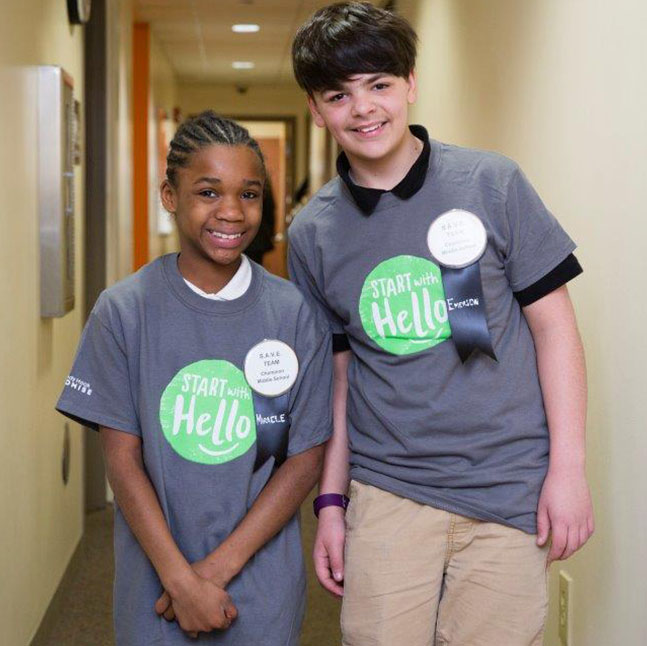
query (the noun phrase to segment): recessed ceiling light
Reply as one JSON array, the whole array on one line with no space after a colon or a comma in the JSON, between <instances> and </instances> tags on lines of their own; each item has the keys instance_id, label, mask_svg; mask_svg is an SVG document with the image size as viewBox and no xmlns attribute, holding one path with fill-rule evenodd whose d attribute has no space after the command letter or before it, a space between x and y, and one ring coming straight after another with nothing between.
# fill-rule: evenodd
<instances>
[{"instance_id":1,"label":"recessed ceiling light","mask_svg":"<svg viewBox=\"0 0 647 646\"><path fill-rule=\"evenodd\" d=\"M254 33L260 31L260 26L257 24L233 24L232 27L232 31L238 33Z\"/></svg>"},{"instance_id":2,"label":"recessed ceiling light","mask_svg":"<svg viewBox=\"0 0 647 646\"><path fill-rule=\"evenodd\" d=\"M232 68L237 69L252 69L255 67L255 63L251 61L233 61L232 64Z\"/></svg>"}]
</instances>

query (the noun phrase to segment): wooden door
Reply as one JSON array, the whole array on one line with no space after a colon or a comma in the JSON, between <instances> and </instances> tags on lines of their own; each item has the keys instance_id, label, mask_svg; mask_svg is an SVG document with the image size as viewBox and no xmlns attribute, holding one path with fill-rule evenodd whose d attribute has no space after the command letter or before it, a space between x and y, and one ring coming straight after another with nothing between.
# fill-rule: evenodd
<instances>
[{"instance_id":1,"label":"wooden door","mask_svg":"<svg viewBox=\"0 0 647 646\"><path fill-rule=\"evenodd\" d=\"M239 120L249 131L259 144L264 156L269 180L272 187L275 205L274 224L274 248L263 256L263 266L269 271L287 279L287 241L285 233L286 228L285 219L286 213L288 178L287 147L287 129L285 121L266 120Z\"/></svg>"},{"instance_id":2,"label":"wooden door","mask_svg":"<svg viewBox=\"0 0 647 646\"><path fill-rule=\"evenodd\" d=\"M283 277L287 277L285 229L285 182L284 141L279 138L258 138L257 140L265 158L268 177L273 193L275 206L274 221L274 248L263 256L263 265L268 271Z\"/></svg>"}]
</instances>

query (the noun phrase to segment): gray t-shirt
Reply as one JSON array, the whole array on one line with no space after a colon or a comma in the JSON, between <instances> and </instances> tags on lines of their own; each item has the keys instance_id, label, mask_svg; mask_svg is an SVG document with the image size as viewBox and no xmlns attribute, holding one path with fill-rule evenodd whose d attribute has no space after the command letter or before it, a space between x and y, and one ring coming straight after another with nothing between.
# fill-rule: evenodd
<instances>
[{"instance_id":1,"label":"gray t-shirt","mask_svg":"<svg viewBox=\"0 0 647 646\"><path fill-rule=\"evenodd\" d=\"M306 296L324 312L334 333L346 333L352 352L347 410L352 478L438 508L535 532L538 496L547 470L549 440L533 341L526 321L513 293L525 289L557 267L576 247L544 205L514 162L496 154L466 149L433 141L429 167L424 186L407 201L385 192L371 216L363 216L339 177L324 186L295 219L290 228L289 272ZM487 230L488 244L480 266L487 318L497 362L478 352L462 365L452 340L441 274L426 244L428 227L436 217L452 209L464 209L478 216Z\"/></svg>"},{"instance_id":2,"label":"gray t-shirt","mask_svg":"<svg viewBox=\"0 0 647 646\"><path fill-rule=\"evenodd\" d=\"M177 268L177 255L164 256L100 295L85 328L74 364L56 409L90 427L105 426L141 436L145 466L174 539L189 562L200 560L216 548L241 521L271 476L275 462L324 442L331 434L331 336L295 287L254 264L251 285L241 297L227 302L204 299L187 286ZM305 582L298 516L293 517L278 535L262 547L227 588L240 614L229 630L200 635L199 643L223 645L296 646L304 610ZM156 616L153 606L162 589L154 570L117 507L115 522L115 625L117 646L145 646L194 644L176 625ZM253 395L242 371L248 350L265 339L279 339L294 349L299 361L298 378L288 393L272 400ZM259 465L256 454L269 439L270 451Z\"/></svg>"}]
</instances>

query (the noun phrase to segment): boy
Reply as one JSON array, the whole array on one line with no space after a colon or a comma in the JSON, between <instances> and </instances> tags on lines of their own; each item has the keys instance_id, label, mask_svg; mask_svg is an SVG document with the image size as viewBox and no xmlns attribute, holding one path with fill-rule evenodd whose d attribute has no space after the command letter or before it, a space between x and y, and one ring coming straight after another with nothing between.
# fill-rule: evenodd
<instances>
[{"instance_id":1,"label":"boy","mask_svg":"<svg viewBox=\"0 0 647 646\"><path fill-rule=\"evenodd\" d=\"M593 516L583 463L586 393L583 352L565 283L582 271L572 252L575 247L513 162L499 155L461 148L430 140L422 126L407 126L407 106L416 99L416 34L404 19L367 3L341 3L321 9L298 31L293 46L294 70L317 126L327 127L342 149L337 163L339 175L319 191L290 226L290 274L310 300L325 313L334 334L334 434L328 445L315 511L320 516L313 559L322 586L343 597L342 626L344 645L437 644L515 646L541 645L547 603L546 562L567 558L587 541L593 530Z\"/></svg>"}]
</instances>

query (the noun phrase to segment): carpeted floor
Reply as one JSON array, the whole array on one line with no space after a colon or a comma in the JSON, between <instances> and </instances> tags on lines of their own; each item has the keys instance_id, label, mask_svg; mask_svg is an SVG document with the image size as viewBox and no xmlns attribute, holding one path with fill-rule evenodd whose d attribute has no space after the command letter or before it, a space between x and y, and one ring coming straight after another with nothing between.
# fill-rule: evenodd
<instances>
[{"instance_id":1,"label":"carpeted floor","mask_svg":"<svg viewBox=\"0 0 647 646\"><path fill-rule=\"evenodd\" d=\"M113 565L112 526L112 508L103 511L91 513L86 518L86 531L80 547L80 561L73 575L60 592L63 598L62 611L55 618L46 634L39 637L38 646L113 646L111 605ZM302 510L302 522L304 546L308 568L308 606L300 646L336 646L340 645L339 618L340 603L324 591L316 581L312 570L310 554L315 528L310 497L304 504Z\"/></svg>"}]
</instances>

